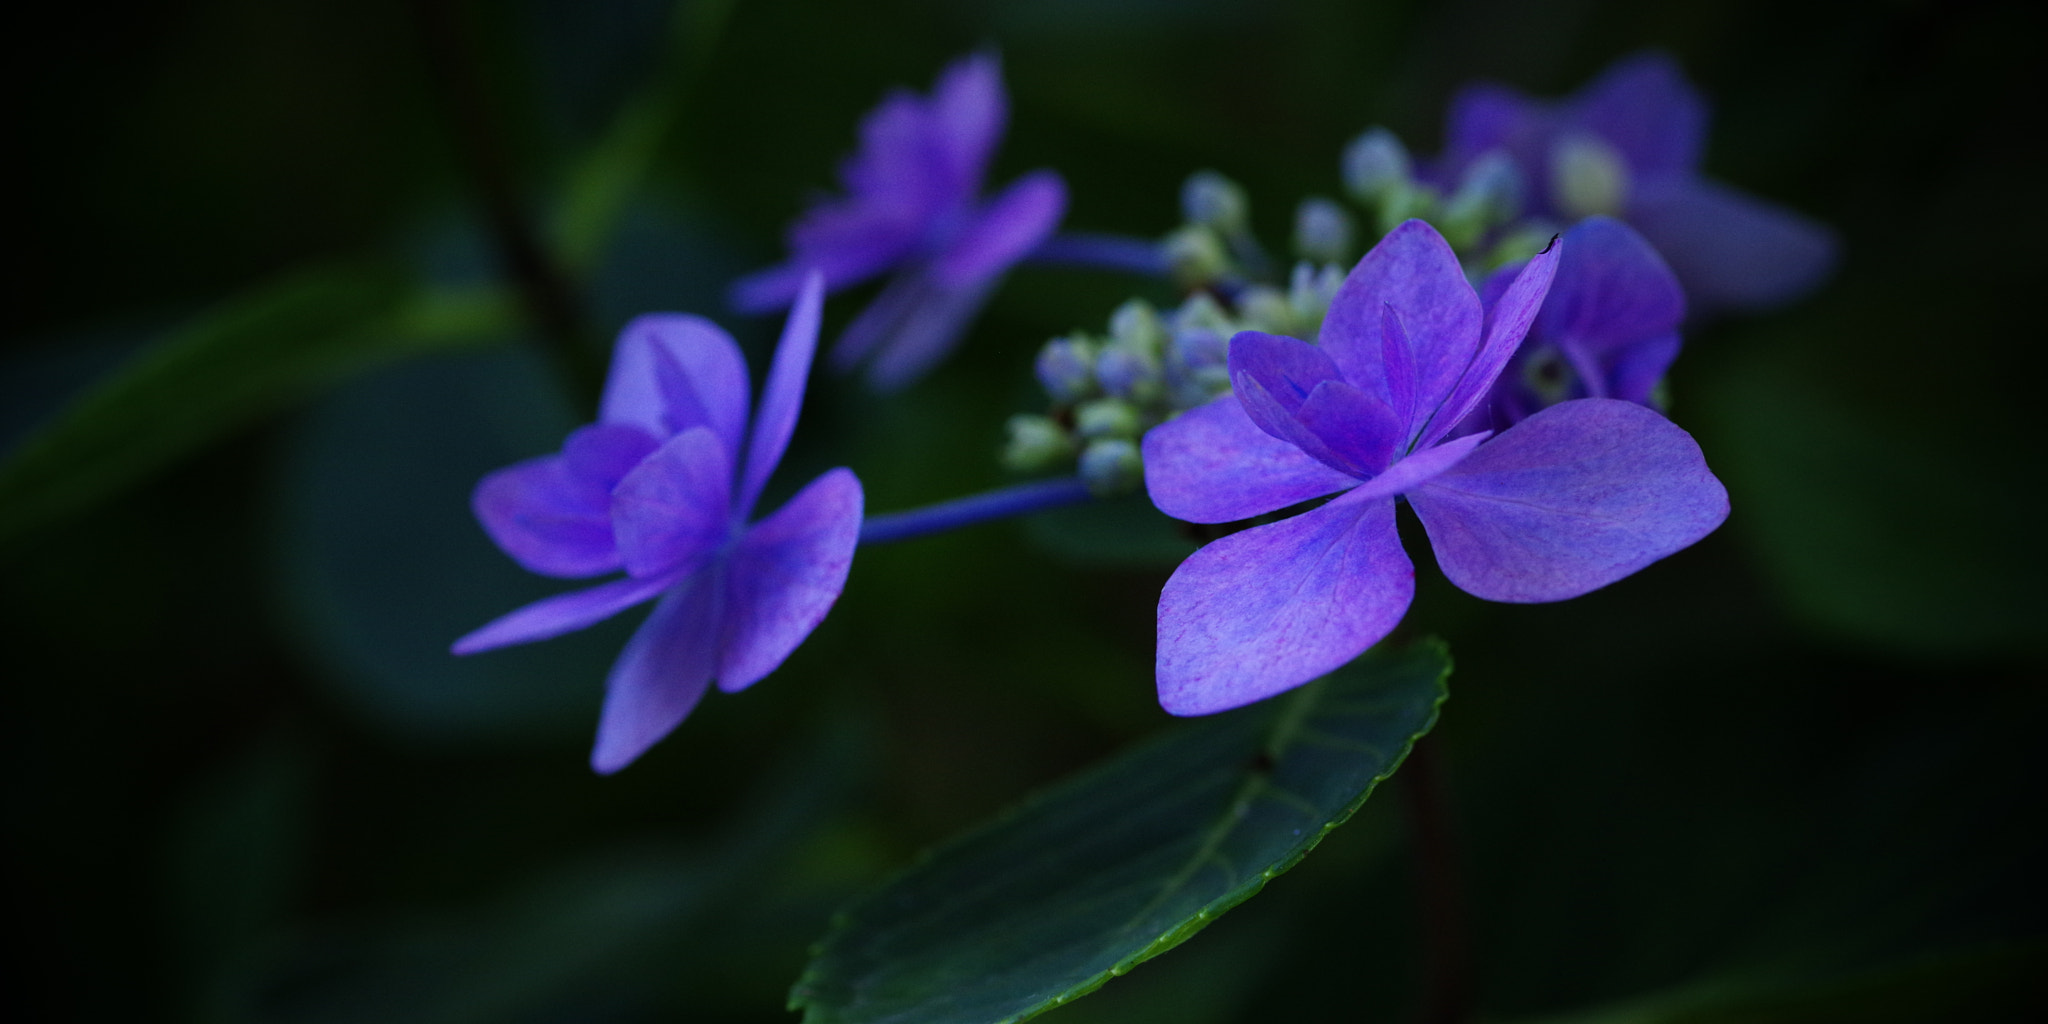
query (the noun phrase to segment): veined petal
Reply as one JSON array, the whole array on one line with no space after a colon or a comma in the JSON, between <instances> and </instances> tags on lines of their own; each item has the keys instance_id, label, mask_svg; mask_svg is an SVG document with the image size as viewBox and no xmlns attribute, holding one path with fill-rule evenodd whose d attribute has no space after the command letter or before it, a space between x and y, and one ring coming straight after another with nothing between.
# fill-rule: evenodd
<instances>
[{"instance_id":1,"label":"veined petal","mask_svg":"<svg viewBox=\"0 0 2048 1024\"><path fill-rule=\"evenodd\" d=\"M567 458L558 454L524 461L486 475L472 493L472 510L487 533L500 548L523 567L538 574L568 578L585 577L615 571L621 564L613 540L609 514L609 494L570 471Z\"/></svg>"},{"instance_id":2,"label":"veined petal","mask_svg":"<svg viewBox=\"0 0 2048 1024\"><path fill-rule=\"evenodd\" d=\"M1251 421L1235 394L1226 394L1151 429L1141 441L1146 487L1155 506L1168 516L1196 523L1226 523L1269 512L1357 485L1357 480L1308 456L1300 448L1268 434Z\"/></svg>"},{"instance_id":3,"label":"veined petal","mask_svg":"<svg viewBox=\"0 0 2048 1024\"><path fill-rule=\"evenodd\" d=\"M1614 63L1571 100L1566 119L1604 139L1625 157L1634 176L1689 173L1697 167L1706 129L1705 103L1670 55L1652 51L1632 55Z\"/></svg>"},{"instance_id":4,"label":"veined petal","mask_svg":"<svg viewBox=\"0 0 2048 1024\"><path fill-rule=\"evenodd\" d=\"M1787 302L1816 287L1833 269L1837 246L1832 232L1823 225L1789 209L1744 194L1712 181L1696 179L1647 184L1632 198L1627 217L1666 259L1685 287L1696 311L1712 309L1761 310Z\"/></svg>"},{"instance_id":5,"label":"veined petal","mask_svg":"<svg viewBox=\"0 0 2048 1024\"><path fill-rule=\"evenodd\" d=\"M733 451L738 451L747 421L749 384L745 362L731 336L711 322L695 315L659 314L637 317L620 333L600 409L600 422L634 425L656 438L665 439L695 426L707 426Z\"/></svg>"},{"instance_id":6,"label":"veined petal","mask_svg":"<svg viewBox=\"0 0 2048 1024\"><path fill-rule=\"evenodd\" d=\"M518 609L457 640L451 647L452 654L465 655L506 646L543 640L588 627L634 605L652 598L675 582L673 577L646 579L628 577L583 590L553 596Z\"/></svg>"},{"instance_id":7,"label":"veined petal","mask_svg":"<svg viewBox=\"0 0 2048 1024\"><path fill-rule=\"evenodd\" d=\"M723 567L715 563L686 579L660 602L635 633L612 668L591 759L593 770L608 775L626 766L679 725L705 693L716 663L717 642L723 620Z\"/></svg>"},{"instance_id":8,"label":"veined petal","mask_svg":"<svg viewBox=\"0 0 2048 1024\"><path fill-rule=\"evenodd\" d=\"M659 577L694 568L695 563L727 542L733 521L731 458L722 441L707 428L695 427L671 439L627 475L611 493L611 518L622 564L631 575L642 578Z\"/></svg>"},{"instance_id":9,"label":"veined petal","mask_svg":"<svg viewBox=\"0 0 2048 1024\"><path fill-rule=\"evenodd\" d=\"M1481 430L1418 451L1395 463L1384 472L1361 485L1357 490L1360 499L1390 497L1410 492L1453 468L1491 435L1491 431Z\"/></svg>"},{"instance_id":10,"label":"veined petal","mask_svg":"<svg viewBox=\"0 0 2048 1024\"><path fill-rule=\"evenodd\" d=\"M1522 342L1550 290L1564 242L1556 238L1546 250L1530 259L1490 310L1486 310L1484 340L1450 392L1442 400L1418 438L1417 447L1429 447L1448 433L1485 400L1493 384Z\"/></svg>"},{"instance_id":11,"label":"veined petal","mask_svg":"<svg viewBox=\"0 0 2048 1024\"><path fill-rule=\"evenodd\" d=\"M1479 349L1483 310L1453 251L1433 227L1420 220L1409 220L1388 233L1350 272L1332 303L1320 333L1320 342L1349 383L1391 404L1391 393L1384 371L1385 310L1389 305L1397 312L1413 353L1415 405L1421 409L1433 409L1444 401Z\"/></svg>"},{"instance_id":12,"label":"veined petal","mask_svg":"<svg viewBox=\"0 0 2048 1024\"><path fill-rule=\"evenodd\" d=\"M1404 614L1413 596L1413 567L1400 545L1394 522L1394 502L1385 498L1358 500L1347 494L1319 508L1287 520L1246 530L1212 542L1185 560L1163 588L1158 615L1157 679L1162 708L1175 715L1207 714L1242 706L1310 681L1346 663L1391 631Z\"/></svg>"},{"instance_id":13,"label":"veined petal","mask_svg":"<svg viewBox=\"0 0 2048 1024\"><path fill-rule=\"evenodd\" d=\"M729 562L727 616L716 677L720 688L730 693L746 688L777 668L821 622L843 590L857 544L863 509L863 492L852 471L840 467L819 476L776 512L750 529Z\"/></svg>"},{"instance_id":14,"label":"veined petal","mask_svg":"<svg viewBox=\"0 0 2048 1024\"><path fill-rule=\"evenodd\" d=\"M1488 600L1519 602L1555 601L1578 596L1620 579L1703 538L1723 521L1728 513L1727 492L1708 469L1694 439L1657 413L1634 403L1608 399L1567 401L1540 411L1492 439L1448 471L1406 494L1428 533L1445 575L1460 588Z\"/></svg>"},{"instance_id":15,"label":"veined petal","mask_svg":"<svg viewBox=\"0 0 2048 1024\"><path fill-rule=\"evenodd\" d=\"M1564 234L1555 278L1533 328L1538 336L1559 346L1578 349L1603 357L1650 337L1675 331L1685 314L1685 294L1676 276L1650 243L1624 223L1598 215L1580 222Z\"/></svg>"},{"instance_id":16,"label":"veined petal","mask_svg":"<svg viewBox=\"0 0 2048 1024\"><path fill-rule=\"evenodd\" d=\"M981 209L970 226L933 263L932 274L942 287L957 289L982 282L1001 274L1036 248L1054 231L1065 211L1068 195L1062 178L1055 172L1043 169L1020 178Z\"/></svg>"},{"instance_id":17,"label":"veined petal","mask_svg":"<svg viewBox=\"0 0 2048 1024\"><path fill-rule=\"evenodd\" d=\"M733 507L737 517L744 520L749 514L763 487L785 452L799 414L817 342L821 314L823 281L815 272L808 279L788 319L773 358L746 455L745 467Z\"/></svg>"}]
</instances>

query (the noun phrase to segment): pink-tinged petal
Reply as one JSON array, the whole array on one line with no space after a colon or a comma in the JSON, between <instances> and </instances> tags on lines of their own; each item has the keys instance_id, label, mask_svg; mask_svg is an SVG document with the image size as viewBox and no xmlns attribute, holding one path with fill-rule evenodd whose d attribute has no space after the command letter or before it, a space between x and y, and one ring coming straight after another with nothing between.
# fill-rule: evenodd
<instances>
[{"instance_id":1,"label":"pink-tinged petal","mask_svg":"<svg viewBox=\"0 0 2048 1024\"><path fill-rule=\"evenodd\" d=\"M1055 171L1041 170L1027 175L1015 182L980 210L972 224L934 262L932 272L936 281L944 288L960 289L1001 274L1040 245L1053 232L1066 210L1067 194L1063 180Z\"/></svg>"},{"instance_id":2,"label":"pink-tinged petal","mask_svg":"<svg viewBox=\"0 0 2048 1024\"><path fill-rule=\"evenodd\" d=\"M1214 523L1238 521L1358 485L1356 479L1311 458L1294 445L1268 435L1249 419L1236 395L1226 394L1151 429L1141 441L1147 492L1158 509L1169 516L1191 522Z\"/></svg>"},{"instance_id":3,"label":"pink-tinged petal","mask_svg":"<svg viewBox=\"0 0 2048 1024\"><path fill-rule=\"evenodd\" d=\"M863 511L863 490L852 471L841 467L819 476L776 512L750 529L730 560L727 613L717 677L720 688L730 693L744 689L779 667L824 618L843 590L858 541Z\"/></svg>"},{"instance_id":4,"label":"pink-tinged petal","mask_svg":"<svg viewBox=\"0 0 2048 1024\"><path fill-rule=\"evenodd\" d=\"M1310 681L1346 663L1393 630L1412 600L1414 573L1395 530L1393 501L1383 498L1361 501L1347 494L1313 511L1218 539L1187 558L1164 586L1158 612L1157 677L1161 706L1173 715L1201 715L1240 707Z\"/></svg>"},{"instance_id":5,"label":"pink-tinged petal","mask_svg":"<svg viewBox=\"0 0 2048 1024\"><path fill-rule=\"evenodd\" d=\"M964 195L971 195L978 189L990 159L1006 127L1008 110L1001 78L1000 61L993 53L978 53L959 59L947 67L935 84L929 106L935 140L955 178L964 186Z\"/></svg>"},{"instance_id":6,"label":"pink-tinged petal","mask_svg":"<svg viewBox=\"0 0 2048 1024\"><path fill-rule=\"evenodd\" d=\"M1650 243L1625 223L1598 215L1573 226L1562 238L1563 250L1549 296L1544 301L1535 326L1537 335L1552 343L1604 356L1653 336L1675 331L1685 315L1685 294L1676 276Z\"/></svg>"},{"instance_id":7,"label":"pink-tinged petal","mask_svg":"<svg viewBox=\"0 0 2048 1024\"><path fill-rule=\"evenodd\" d=\"M1685 78L1677 63L1665 53L1647 52L1626 57L1612 65L1573 99L1565 119L1601 137L1626 157L1634 176L1690 173L1698 165L1708 117L1703 99Z\"/></svg>"},{"instance_id":8,"label":"pink-tinged petal","mask_svg":"<svg viewBox=\"0 0 2048 1024\"><path fill-rule=\"evenodd\" d=\"M1385 401L1392 395L1384 373L1385 308L1392 305L1405 329L1415 368L1414 400L1419 408L1430 409L1442 403L1472 359L1480 343L1483 310L1453 251L1433 227L1417 219L1399 225L1368 252L1344 280L1321 329L1320 342L1350 383Z\"/></svg>"},{"instance_id":9,"label":"pink-tinged petal","mask_svg":"<svg viewBox=\"0 0 2048 1024\"><path fill-rule=\"evenodd\" d=\"M507 646L544 640L588 627L632 606L653 598L675 582L673 577L646 579L628 577L583 590L553 596L518 609L457 640L450 648L455 655L466 655Z\"/></svg>"},{"instance_id":10,"label":"pink-tinged petal","mask_svg":"<svg viewBox=\"0 0 2048 1024\"><path fill-rule=\"evenodd\" d=\"M1406 494L1426 529L1444 573L1453 583L1477 596L1495 601L1538 602L1572 598L1622 578L1700 540L1728 516L1728 497L1690 436L1657 413L1634 403L1603 398L1563 402L1538 412L1484 444L1450 470Z\"/></svg>"},{"instance_id":11,"label":"pink-tinged petal","mask_svg":"<svg viewBox=\"0 0 2048 1024\"><path fill-rule=\"evenodd\" d=\"M697 426L671 439L634 469L615 487L610 501L613 528L623 566L633 577L654 578L689 570L728 541L733 524L731 459L722 441L708 429Z\"/></svg>"},{"instance_id":12,"label":"pink-tinged petal","mask_svg":"<svg viewBox=\"0 0 2048 1024\"><path fill-rule=\"evenodd\" d=\"M686 579L662 600L635 633L612 668L591 759L593 770L608 775L625 767L679 725L704 695L714 669L723 617L723 566L714 563Z\"/></svg>"},{"instance_id":13,"label":"pink-tinged petal","mask_svg":"<svg viewBox=\"0 0 2048 1024\"><path fill-rule=\"evenodd\" d=\"M1417 452L1395 463L1383 473L1364 483L1355 491L1361 500L1369 498L1389 498L1410 492L1453 468L1491 435L1491 430L1470 433Z\"/></svg>"},{"instance_id":14,"label":"pink-tinged petal","mask_svg":"<svg viewBox=\"0 0 2048 1024\"><path fill-rule=\"evenodd\" d=\"M1494 383L1521 344L1549 292L1563 247L1562 239L1555 239L1547 249L1530 259L1492 308L1485 311L1485 337L1471 362L1418 437L1418 447L1428 447L1446 435L1486 399Z\"/></svg>"},{"instance_id":15,"label":"pink-tinged petal","mask_svg":"<svg viewBox=\"0 0 2048 1024\"><path fill-rule=\"evenodd\" d=\"M564 456L552 455L520 462L485 476L472 493L472 510L486 532L505 553L523 567L538 574L566 578L586 577L616 571L621 565L612 537L608 494L572 473Z\"/></svg>"},{"instance_id":16,"label":"pink-tinged petal","mask_svg":"<svg viewBox=\"0 0 2048 1024\"><path fill-rule=\"evenodd\" d=\"M726 442L729 451L738 451L747 420L749 383L745 362L736 344L725 331L699 316L676 314L640 316L626 326L617 343L600 410L600 422L636 426L657 438L667 438L695 426L707 426Z\"/></svg>"},{"instance_id":17,"label":"pink-tinged petal","mask_svg":"<svg viewBox=\"0 0 2048 1024\"><path fill-rule=\"evenodd\" d=\"M821 277L812 274L792 310L776 348L747 450L745 466L734 507L740 520L747 518L765 483L779 463L794 432L816 347L821 315L823 286Z\"/></svg>"},{"instance_id":18,"label":"pink-tinged petal","mask_svg":"<svg viewBox=\"0 0 2048 1024\"><path fill-rule=\"evenodd\" d=\"M870 387L880 393L892 393L914 383L956 347L971 320L981 310L998 279L992 278L957 288L932 286L922 291L916 302L907 306L886 337L867 374Z\"/></svg>"},{"instance_id":19,"label":"pink-tinged petal","mask_svg":"<svg viewBox=\"0 0 2048 1024\"><path fill-rule=\"evenodd\" d=\"M1802 215L1702 178L1644 185L1632 199L1627 212L1629 219L1668 261L1698 311L1728 309L1750 311L1766 309L1796 299L1820 284L1833 269L1837 248L1833 233L1825 226Z\"/></svg>"},{"instance_id":20,"label":"pink-tinged petal","mask_svg":"<svg viewBox=\"0 0 2048 1024\"><path fill-rule=\"evenodd\" d=\"M1326 455L1313 453L1334 468L1363 479L1384 471L1406 439L1406 426L1385 403L1340 380L1327 380L1316 386L1295 416L1296 422L1319 442Z\"/></svg>"}]
</instances>

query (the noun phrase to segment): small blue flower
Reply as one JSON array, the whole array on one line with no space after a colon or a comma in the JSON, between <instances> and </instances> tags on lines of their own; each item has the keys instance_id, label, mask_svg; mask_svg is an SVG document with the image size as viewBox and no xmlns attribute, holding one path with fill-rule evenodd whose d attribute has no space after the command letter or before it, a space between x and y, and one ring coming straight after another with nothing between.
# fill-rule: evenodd
<instances>
[{"instance_id":1,"label":"small blue flower","mask_svg":"<svg viewBox=\"0 0 2048 1024\"><path fill-rule=\"evenodd\" d=\"M852 471L839 467L819 476L774 514L750 523L751 511L793 433L816 343L822 299L822 279L813 272L801 285L748 435L749 384L745 363L730 335L703 318L676 314L643 316L627 326L618 340L597 423L572 432L560 453L516 464L483 478L473 496L474 511L487 533L513 559L535 573L572 579L625 571L624 578L546 599L513 612L456 641L452 652L463 655L547 638L590 626L636 604L661 598L612 668L591 763L600 774L620 770L675 728L692 710L714 678L727 693L742 690L776 669L822 620L843 589L861 525L864 494Z\"/></svg>"},{"instance_id":2,"label":"small blue flower","mask_svg":"<svg viewBox=\"0 0 2048 1024\"><path fill-rule=\"evenodd\" d=\"M903 90L890 94L862 123L860 149L840 167L846 195L813 205L789 230L790 261L741 279L732 290L732 302L743 312L764 312L789 305L807 268L819 268L830 292L888 273L882 292L843 332L831 356L841 370L869 360L868 378L877 389L892 390L914 382L949 352L1001 276L1048 238L1065 212L1066 194L1062 179L1049 169L1028 173L986 203L979 198L989 159L1004 130L1008 111L996 58L980 53L955 62L942 73L929 99Z\"/></svg>"},{"instance_id":3,"label":"small blue flower","mask_svg":"<svg viewBox=\"0 0 2048 1024\"><path fill-rule=\"evenodd\" d=\"M1602 213L1626 220L1654 245L1675 271L1696 310L1761 309L1792 300L1817 286L1833 267L1836 243L1828 229L1804 216L1717 183L1699 174L1707 117L1706 104L1668 55L1644 52L1616 63L1575 95L1559 101L1538 100L1506 87L1484 83L1465 87L1453 98L1446 133L1446 152L1433 171L1440 185L1456 182L1468 166L1492 152L1507 152L1521 172L1527 214L1569 222Z\"/></svg>"}]
</instances>

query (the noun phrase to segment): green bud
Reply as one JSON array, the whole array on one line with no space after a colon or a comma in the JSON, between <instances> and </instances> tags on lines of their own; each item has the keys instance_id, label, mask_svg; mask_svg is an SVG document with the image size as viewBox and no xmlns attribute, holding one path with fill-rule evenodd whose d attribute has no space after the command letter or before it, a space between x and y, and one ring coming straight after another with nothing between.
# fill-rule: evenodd
<instances>
[{"instance_id":1,"label":"green bud","mask_svg":"<svg viewBox=\"0 0 2048 1024\"><path fill-rule=\"evenodd\" d=\"M1110 319L1110 334L1115 341L1143 353L1156 357L1161 351L1167 336L1166 328L1151 304L1142 299L1133 299L1125 302L1115 310Z\"/></svg>"},{"instance_id":2,"label":"green bud","mask_svg":"<svg viewBox=\"0 0 2048 1024\"><path fill-rule=\"evenodd\" d=\"M1213 230L1200 225L1187 225L1171 233L1163 243L1166 258L1176 283L1185 288L1199 287L1213 283L1229 275L1232 265L1226 246Z\"/></svg>"},{"instance_id":3,"label":"green bud","mask_svg":"<svg viewBox=\"0 0 2048 1024\"><path fill-rule=\"evenodd\" d=\"M1298 336L1293 307L1286 293L1268 285L1255 285L1245 288L1238 298L1238 306L1243 323L1250 329L1276 334Z\"/></svg>"},{"instance_id":4,"label":"green bud","mask_svg":"<svg viewBox=\"0 0 2048 1024\"><path fill-rule=\"evenodd\" d=\"M1294 243L1297 251L1304 259L1321 263L1344 263L1350 258L1355 242L1355 226L1349 213L1334 201L1320 197L1311 197L1302 201L1296 212Z\"/></svg>"},{"instance_id":5,"label":"green bud","mask_svg":"<svg viewBox=\"0 0 2048 1024\"><path fill-rule=\"evenodd\" d=\"M1143 463L1138 447L1131 439L1105 439L1091 442L1083 452L1079 461L1079 474L1097 496L1105 497L1134 492L1143 483Z\"/></svg>"},{"instance_id":6,"label":"green bud","mask_svg":"<svg viewBox=\"0 0 2048 1024\"><path fill-rule=\"evenodd\" d=\"M1099 398L1082 403L1075 408L1076 431L1082 438L1093 439L1112 437L1136 438L1142 430L1142 418L1138 409L1128 401L1115 398Z\"/></svg>"},{"instance_id":7,"label":"green bud","mask_svg":"<svg viewBox=\"0 0 2048 1024\"><path fill-rule=\"evenodd\" d=\"M1573 220L1599 214L1618 216L1624 211L1631 185L1630 174L1625 158L1609 143L1591 134L1575 133L1559 139L1550 151L1552 200L1557 209Z\"/></svg>"},{"instance_id":8,"label":"green bud","mask_svg":"<svg viewBox=\"0 0 2048 1024\"><path fill-rule=\"evenodd\" d=\"M1325 264L1319 268L1304 262L1296 265L1292 273L1288 295L1288 302L1295 324L1302 332L1301 337L1312 340L1318 332L1332 302L1344 280L1343 272L1335 264Z\"/></svg>"},{"instance_id":9,"label":"green bud","mask_svg":"<svg viewBox=\"0 0 2048 1024\"><path fill-rule=\"evenodd\" d=\"M1412 161L1405 147L1393 133L1382 127L1373 127L1348 144L1342 156L1342 177L1348 193L1364 207L1378 207L1389 192L1412 184Z\"/></svg>"},{"instance_id":10,"label":"green bud","mask_svg":"<svg viewBox=\"0 0 2048 1024\"><path fill-rule=\"evenodd\" d=\"M1011 416L1007 423L1008 439L1002 455L1003 466L1013 471L1026 473L1042 471L1072 457L1076 450L1076 443L1060 425L1048 417L1028 414Z\"/></svg>"},{"instance_id":11,"label":"green bud","mask_svg":"<svg viewBox=\"0 0 2048 1024\"><path fill-rule=\"evenodd\" d=\"M1240 186L1218 172L1203 170L1192 174L1183 185L1181 199L1184 216L1188 222L1209 227L1224 235L1233 235L1247 230L1249 217L1248 198Z\"/></svg>"}]
</instances>

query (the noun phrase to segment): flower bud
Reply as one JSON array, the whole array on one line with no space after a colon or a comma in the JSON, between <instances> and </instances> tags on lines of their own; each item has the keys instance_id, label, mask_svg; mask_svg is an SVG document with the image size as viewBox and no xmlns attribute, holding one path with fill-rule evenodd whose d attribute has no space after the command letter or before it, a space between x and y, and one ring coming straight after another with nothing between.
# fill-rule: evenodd
<instances>
[{"instance_id":1,"label":"flower bud","mask_svg":"<svg viewBox=\"0 0 2048 1024\"><path fill-rule=\"evenodd\" d=\"M1355 230L1351 216L1333 200L1312 196L1301 203L1296 212L1294 242L1297 252L1305 259L1320 263L1342 263L1349 259L1353 249Z\"/></svg>"},{"instance_id":2,"label":"flower bud","mask_svg":"<svg viewBox=\"0 0 2048 1024\"><path fill-rule=\"evenodd\" d=\"M1056 422L1045 416L1022 414L1011 417L1007 423L1008 439L1001 458L1005 467L1016 472L1039 472L1073 456L1076 448L1075 441Z\"/></svg>"},{"instance_id":3,"label":"flower bud","mask_svg":"<svg viewBox=\"0 0 2048 1024\"><path fill-rule=\"evenodd\" d=\"M1146 404L1159 396L1161 384L1159 360L1149 352L1118 340L1104 347L1097 358L1096 371L1097 381L1109 396Z\"/></svg>"},{"instance_id":4,"label":"flower bud","mask_svg":"<svg viewBox=\"0 0 2048 1024\"><path fill-rule=\"evenodd\" d=\"M1036 361L1036 375L1048 394L1058 403L1072 403L1093 394L1096 385L1095 370L1096 346L1081 338L1063 337L1051 340L1041 349Z\"/></svg>"},{"instance_id":5,"label":"flower bud","mask_svg":"<svg viewBox=\"0 0 2048 1024\"><path fill-rule=\"evenodd\" d=\"M1457 188L1445 203L1440 219L1442 232L1456 249L1478 242L1492 228L1511 222L1520 214L1522 203L1522 184L1520 170L1506 153L1495 149L1483 155L1466 168Z\"/></svg>"},{"instance_id":6,"label":"flower bud","mask_svg":"<svg viewBox=\"0 0 2048 1024\"><path fill-rule=\"evenodd\" d=\"M1220 280L1230 273L1232 266L1225 244L1210 228L1198 225L1187 225L1170 234L1161 246L1175 282L1184 287L1200 287Z\"/></svg>"},{"instance_id":7,"label":"flower bud","mask_svg":"<svg viewBox=\"0 0 2048 1024\"><path fill-rule=\"evenodd\" d=\"M1346 188L1353 198L1367 207L1379 204L1387 193L1398 187L1408 185L1412 177L1412 162L1406 148L1393 133L1382 127L1373 127L1352 141L1345 149L1342 159L1342 177Z\"/></svg>"},{"instance_id":8,"label":"flower bud","mask_svg":"<svg viewBox=\"0 0 2048 1024\"><path fill-rule=\"evenodd\" d=\"M1243 290L1237 301L1241 319L1248 328L1274 334L1294 336L1297 329L1293 308L1286 293L1268 285L1252 285Z\"/></svg>"},{"instance_id":9,"label":"flower bud","mask_svg":"<svg viewBox=\"0 0 2048 1024\"><path fill-rule=\"evenodd\" d=\"M1104 439L1091 442L1083 452L1079 461L1079 474L1097 496L1105 497L1132 492L1143 483L1143 463L1138 447L1131 439Z\"/></svg>"},{"instance_id":10,"label":"flower bud","mask_svg":"<svg viewBox=\"0 0 2048 1024\"><path fill-rule=\"evenodd\" d=\"M1155 355L1161 352L1166 336L1166 329L1151 304L1142 299L1131 299L1119 306L1112 315L1110 321L1110 334L1115 341L1143 353Z\"/></svg>"},{"instance_id":11,"label":"flower bud","mask_svg":"<svg viewBox=\"0 0 2048 1024\"><path fill-rule=\"evenodd\" d=\"M1313 340L1344 280L1343 272L1335 264L1325 264L1319 268L1304 262L1296 265L1291 276L1288 298L1291 313L1302 337Z\"/></svg>"},{"instance_id":12,"label":"flower bud","mask_svg":"<svg viewBox=\"0 0 2048 1024\"><path fill-rule=\"evenodd\" d=\"M1110 437L1135 438L1142 430L1142 419L1137 408L1124 400L1112 398L1099 398L1082 403L1075 410L1076 431L1081 437L1091 439Z\"/></svg>"},{"instance_id":13,"label":"flower bud","mask_svg":"<svg viewBox=\"0 0 2048 1024\"><path fill-rule=\"evenodd\" d=\"M1574 133L1559 139L1549 152L1553 203L1561 213L1573 220L1600 214L1619 216L1625 209L1631 184L1629 169L1624 157L1607 141L1586 133Z\"/></svg>"},{"instance_id":14,"label":"flower bud","mask_svg":"<svg viewBox=\"0 0 2048 1024\"><path fill-rule=\"evenodd\" d=\"M1232 319L1208 292L1195 292L1171 315L1175 332L1191 330L1205 330L1227 337L1235 334L1237 327Z\"/></svg>"},{"instance_id":15,"label":"flower bud","mask_svg":"<svg viewBox=\"0 0 2048 1024\"><path fill-rule=\"evenodd\" d=\"M1208 227L1224 235L1236 234L1247 230L1249 213L1247 197L1242 188L1228 178L1214 171L1205 170L1191 174L1182 187L1181 200L1184 217L1188 222Z\"/></svg>"}]
</instances>

